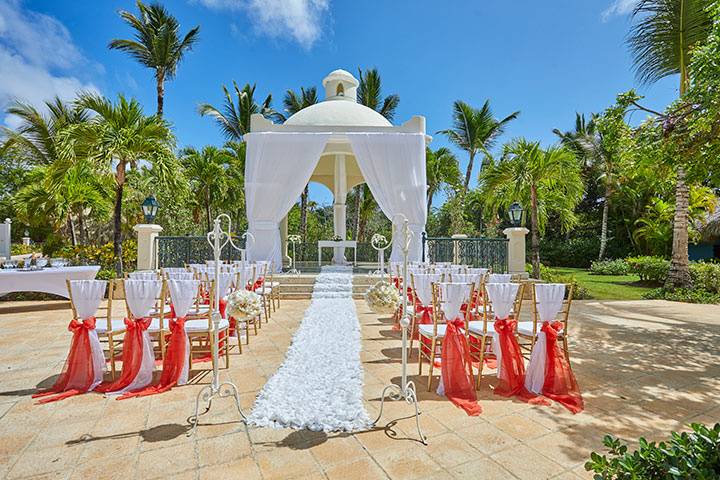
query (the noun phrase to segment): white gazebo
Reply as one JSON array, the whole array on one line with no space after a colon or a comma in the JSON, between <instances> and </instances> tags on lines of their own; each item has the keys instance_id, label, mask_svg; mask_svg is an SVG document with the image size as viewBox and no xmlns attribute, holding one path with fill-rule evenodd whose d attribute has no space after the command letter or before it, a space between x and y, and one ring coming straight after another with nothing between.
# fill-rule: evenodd
<instances>
[{"instance_id":1,"label":"white gazebo","mask_svg":"<svg viewBox=\"0 0 720 480\"><path fill-rule=\"evenodd\" d=\"M271 260L279 268L286 253L287 214L302 192L308 181L315 181L328 187L334 194L334 234L346 239L346 197L349 190L359 184L366 183L384 214L397 225L402 215L408 219L413 236L409 260L418 260L421 254L421 237L427 217L426 198L425 146L430 140L425 131L425 117L416 116L397 127L375 111L356 102L359 82L346 70L334 70L323 81L326 97L324 101L306 108L293 115L282 125L275 124L258 114L251 116L251 132L245 136L247 147L245 174L246 199L249 230L256 240L248 245L248 260ZM402 260L398 242L393 247L391 261ZM334 263L344 263L344 251L335 248Z\"/></svg>"}]
</instances>

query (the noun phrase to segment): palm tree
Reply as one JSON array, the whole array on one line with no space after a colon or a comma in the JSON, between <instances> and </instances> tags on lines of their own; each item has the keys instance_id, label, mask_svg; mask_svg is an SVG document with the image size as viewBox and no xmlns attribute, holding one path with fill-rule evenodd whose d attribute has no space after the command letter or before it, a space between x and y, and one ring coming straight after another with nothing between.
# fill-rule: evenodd
<instances>
[{"instance_id":1,"label":"palm tree","mask_svg":"<svg viewBox=\"0 0 720 480\"><path fill-rule=\"evenodd\" d=\"M427 211L429 212L431 208L434 195L442 188L454 189L460 186L461 180L461 176L457 159L453 153L446 147L442 147L434 151L430 148L426 148L426 174L428 187L427 194Z\"/></svg>"},{"instance_id":2,"label":"palm tree","mask_svg":"<svg viewBox=\"0 0 720 480\"><path fill-rule=\"evenodd\" d=\"M135 36L133 40L125 39L114 39L109 44L109 49L116 49L128 53L142 65L155 70L155 74L157 97L157 116L163 115L165 81L173 79L176 73L178 65L199 38L199 26L194 27L181 39L178 20L157 2L147 5L138 0L137 5L139 12L138 18L129 11L122 10L118 13L124 21L135 30Z\"/></svg>"},{"instance_id":3,"label":"palm tree","mask_svg":"<svg viewBox=\"0 0 720 480\"><path fill-rule=\"evenodd\" d=\"M284 123L289 117L303 109L319 102L316 87L301 87L300 95L291 89L287 90L283 100L284 111L288 114L286 115L277 111L273 117L279 122ZM307 234L307 221L308 205L309 187L306 185L301 195L300 216L300 221L299 230L303 240L306 240Z\"/></svg>"},{"instance_id":4,"label":"palm tree","mask_svg":"<svg viewBox=\"0 0 720 480\"><path fill-rule=\"evenodd\" d=\"M640 0L632 14L634 22L628 42L633 58L636 75L640 83L649 84L668 76L679 75L679 91L681 98L688 89L692 74L689 70L691 52L693 48L707 39L712 23L709 14L706 9L708 2L701 0ZM688 287L691 283L689 268L688 245L689 240L688 207L689 202L685 168L681 163L676 167L675 208L673 223L673 239L671 265L666 284L670 287Z\"/></svg>"},{"instance_id":5,"label":"palm tree","mask_svg":"<svg viewBox=\"0 0 720 480\"><path fill-rule=\"evenodd\" d=\"M581 161L585 170L590 174L599 172L598 180L604 184L604 192L601 225L600 246L598 256L599 261L604 258L608 240L608 228L609 212L611 197L618 187L618 180L615 157L606 144L602 125L602 121L598 115L592 114L590 121L586 121L585 116L581 114L576 114L576 122L575 131L565 132L556 129L552 130L560 139L562 145L574 152Z\"/></svg>"},{"instance_id":6,"label":"palm tree","mask_svg":"<svg viewBox=\"0 0 720 480\"><path fill-rule=\"evenodd\" d=\"M116 275L120 276L123 270L122 259L122 215L123 191L128 171L138 167L139 162L144 161L150 164L158 181L171 185L176 181L177 163L173 151L175 140L169 125L158 115L145 116L141 106L136 99L129 100L121 95L116 103L102 96L91 94L82 94L77 101L79 106L94 114L92 119L75 130L74 136L83 152L101 168L108 172L114 169L115 191L113 218L113 239Z\"/></svg>"},{"instance_id":7,"label":"palm tree","mask_svg":"<svg viewBox=\"0 0 720 480\"><path fill-rule=\"evenodd\" d=\"M378 70L374 68L364 71L358 68L359 84L357 91L357 102L378 112L388 120L392 121L400 101L399 95L392 94L382 98L382 80ZM355 213L354 226L356 241L363 237L366 224L376 204L367 186L359 185L355 187L354 197L355 201L354 209Z\"/></svg>"},{"instance_id":8,"label":"palm tree","mask_svg":"<svg viewBox=\"0 0 720 480\"><path fill-rule=\"evenodd\" d=\"M459 148L467 152L469 156L469 161L462 190L462 198L466 194L472 174L475 156L480 153L485 155L486 160L490 160L490 151L496 140L504 131L506 124L520 116L521 112L517 111L500 120L494 119L488 99L480 109L476 109L461 100L453 102L453 128L437 132L448 136L449 140Z\"/></svg>"},{"instance_id":9,"label":"palm tree","mask_svg":"<svg viewBox=\"0 0 720 480\"><path fill-rule=\"evenodd\" d=\"M515 201L519 201L530 213L531 246L532 258L532 277L539 278L540 273L540 254L539 233L543 230L549 214L553 212L559 216L563 229L568 230L576 223L574 209L582 198L583 184L575 155L568 148L555 146L543 150L538 142L531 142L524 139L517 139L506 145L501 160L496 164L490 164L481 172L480 181L482 194L486 199L488 207L494 211L507 208Z\"/></svg>"},{"instance_id":10,"label":"palm tree","mask_svg":"<svg viewBox=\"0 0 720 480\"><path fill-rule=\"evenodd\" d=\"M246 84L241 90L234 80L233 85L237 106L227 86L222 86L225 98L222 108L218 108L206 103L199 105L198 110L201 116L211 116L219 126L228 140L243 141L243 136L250 132L250 121L252 114L259 113L271 119L277 113L271 108L272 96L268 95L262 103L258 104L255 100L256 85Z\"/></svg>"},{"instance_id":11,"label":"palm tree","mask_svg":"<svg viewBox=\"0 0 720 480\"><path fill-rule=\"evenodd\" d=\"M200 151L192 147L185 148L180 155L180 163L184 167L185 175L191 184L191 190L195 196L194 202L196 209L196 220L199 216L197 212L202 211L206 219L207 232L212 229L212 207L223 204L228 188L226 174L232 162L232 154L228 151L210 145L205 147Z\"/></svg>"}]
</instances>

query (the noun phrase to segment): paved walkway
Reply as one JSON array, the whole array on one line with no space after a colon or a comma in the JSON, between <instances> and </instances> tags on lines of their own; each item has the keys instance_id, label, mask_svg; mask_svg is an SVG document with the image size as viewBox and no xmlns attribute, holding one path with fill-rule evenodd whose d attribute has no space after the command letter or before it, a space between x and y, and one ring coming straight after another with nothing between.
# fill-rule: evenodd
<instances>
[{"instance_id":1,"label":"paved walkway","mask_svg":"<svg viewBox=\"0 0 720 480\"><path fill-rule=\"evenodd\" d=\"M261 428L245 433L229 400L217 401L195 438L186 437L187 423L197 391L210 380L204 371L196 370L195 383L161 395L118 402L92 393L49 405L35 406L29 398L37 386L50 386L61 368L69 344L67 302L45 302L40 305L0 302L0 478L167 478L212 479L234 476L245 479L304 478L352 479L461 478L577 479L591 477L581 468L592 449L601 449L601 437L608 432L630 439L643 435L658 440L692 421L712 422L720 417L720 307L643 301L639 302L574 302L572 318L572 362L586 400L586 412L573 416L558 406L536 407L493 396L489 387L495 380L484 381L479 397L484 414L471 418L434 393L425 393L425 379L415 378L420 390L423 427L431 439L428 448L417 443L409 406L402 403L389 404L382 429L351 435ZM232 354L230 368L221 372L241 387L243 408L249 410L257 393L280 364L309 301L286 301L242 356ZM378 411L377 397L384 383L399 376L399 341L389 319L375 317L360 300L356 305L362 329L365 405L371 417Z\"/></svg>"}]
</instances>

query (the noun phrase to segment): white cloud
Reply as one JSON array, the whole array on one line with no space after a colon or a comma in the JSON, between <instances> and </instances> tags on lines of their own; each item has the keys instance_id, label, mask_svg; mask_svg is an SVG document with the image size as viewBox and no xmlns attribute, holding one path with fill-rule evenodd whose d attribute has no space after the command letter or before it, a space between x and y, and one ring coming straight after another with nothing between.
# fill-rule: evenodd
<instances>
[{"instance_id":1,"label":"white cloud","mask_svg":"<svg viewBox=\"0 0 720 480\"><path fill-rule=\"evenodd\" d=\"M614 0L612 4L602 13L602 17L603 21L608 21L611 17L615 16L619 16L626 15L632 12L640 0Z\"/></svg>"},{"instance_id":2,"label":"white cloud","mask_svg":"<svg viewBox=\"0 0 720 480\"><path fill-rule=\"evenodd\" d=\"M221 9L242 10L246 11L258 33L275 38L289 37L308 50L322 35L323 16L329 11L330 0L194 0L210 8Z\"/></svg>"},{"instance_id":3,"label":"white cloud","mask_svg":"<svg viewBox=\"0 0 720 480\"><path fill-rule=\"evenodd\" d=\"M0 80L0 108L4 110L9 103L17 99L39 106L44 101L50 99L56 95L64 99L72 99L79 90L98 90L92 83L83 81L72 74L73 68L86 67L88 63L74 43L66 27L55 18L23 9L20 0L0 0ZM4 121L10 126L15 126L12 118L8 117Z\"/></svg>"}]
</instances>

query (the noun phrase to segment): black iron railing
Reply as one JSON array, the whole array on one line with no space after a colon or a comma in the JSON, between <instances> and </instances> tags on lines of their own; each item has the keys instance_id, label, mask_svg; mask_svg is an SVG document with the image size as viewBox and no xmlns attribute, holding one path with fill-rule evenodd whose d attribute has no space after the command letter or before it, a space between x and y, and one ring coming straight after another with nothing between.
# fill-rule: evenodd
<instances>
[{"instance_id":1,"label":"black iron railing","mask_svg":"<svg viewBox=\"0 0 720 480\"><path fill-rule=\"evenodd\" d=\"M449 262L476 267L491 268L494 272L501 273L506 272L508 267L508 240L503 238L459 238L437 237L426 237L423 233L423 260L434 262Z\"/></svg>"},{"instance_id":2,"label":"black iron railing","mask_svg":"<svg viewBox=\"0 0 720 480\"><path fill-rule=\"evenodd\" d=\"M213 256L212 248L205 237L197 236L158 236L156 240L159 267L181 267L187 264L194 263L203 263L207 260L212 260ZM241 259L241 252L227 244L223 249L221 253L221 259L228 261ZM244 239L234 237L233 242L241 248L244 248L245 243Z\"/></svg>"}]
</instances>

